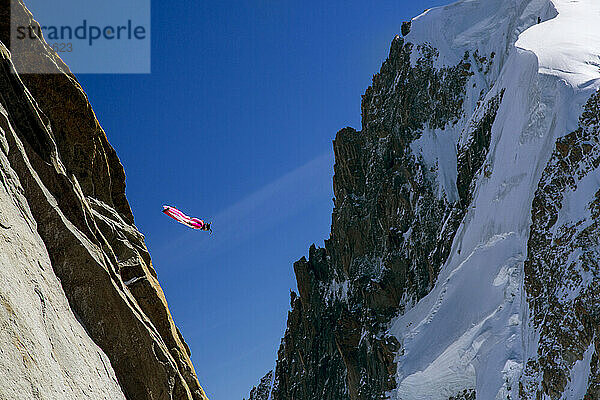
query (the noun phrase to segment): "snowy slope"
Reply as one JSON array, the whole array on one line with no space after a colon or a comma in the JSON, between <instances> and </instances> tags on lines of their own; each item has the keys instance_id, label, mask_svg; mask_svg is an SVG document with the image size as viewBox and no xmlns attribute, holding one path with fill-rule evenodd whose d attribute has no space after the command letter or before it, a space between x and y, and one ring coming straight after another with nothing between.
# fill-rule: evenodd
<instances>
[{"instance_id":1,"label":"snowy slope","mask_svg":"<svg viewBox=\"0 0 600 400\"><path fill-rule=\"evenodd\" d=\"M478 114L478 101L483 92L486 101L505 90L493 127L490 147L485 164L487 173L479 172L471 205L454 239L451 254L441 271L434 289L411 309L394 321L390 330L402 345L398 356L397 389L391 394L398 399L446 399L474 389L478 399L519 399L519 381L525 360L537 351L537 334L528 324L529 312L523 286L524 269L531 218L531 205L539 181L555 146L556 139L575 130L584 103L600 86L600 2L592 0L490 0L486 1L464 0L448 6L429 10L413 20L407 40L416 43L430 43L440 51L440 64L454 65L467 50L482 55L495 55L488 74L475 74L469 87L463 120L453 128L435 132L427 132L411 145L412 150L427 162L438 166L440 190L452 201L455 197L456 146L464 144L466 128ZM589 350L572 372L574 376L564 399L580 399L585 379L576 372L589 370L590 354ZM571 212L585 213L584 207L575 208Z\"/></svg>"}]
</instances>

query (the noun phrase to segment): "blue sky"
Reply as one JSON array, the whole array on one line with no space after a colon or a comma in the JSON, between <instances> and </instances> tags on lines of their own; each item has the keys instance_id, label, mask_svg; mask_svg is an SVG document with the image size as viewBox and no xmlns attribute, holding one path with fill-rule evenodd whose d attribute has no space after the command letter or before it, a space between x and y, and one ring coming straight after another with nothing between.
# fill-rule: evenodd
<instances>
[{"instance_id":1,"label":"blue sky","mask_svg":"<svg viewBox=\"0 0 600 400\"><path fill-rule=\"evenodd\" d=\"M127 176L127 192L138 228L143 232L172 313L190 348L198 376L211 400L241 399L274 364L289 308L289 291L296 288L291 264L307 253L311 242L322 246L329 233L331 219L333 159L331 142L338 130L348 125L360 129L360 98L388 53L390 41L400 30L401 23L429 7L448 3L440 1L292 1L254 0L244 1L152 1L152 74L143 75L82 75L78 76L104 129L124 165ZM174 205L190 215L214 221L213 236L186 228L160 213L162 204Z\"/></svg>"}]
</instances>

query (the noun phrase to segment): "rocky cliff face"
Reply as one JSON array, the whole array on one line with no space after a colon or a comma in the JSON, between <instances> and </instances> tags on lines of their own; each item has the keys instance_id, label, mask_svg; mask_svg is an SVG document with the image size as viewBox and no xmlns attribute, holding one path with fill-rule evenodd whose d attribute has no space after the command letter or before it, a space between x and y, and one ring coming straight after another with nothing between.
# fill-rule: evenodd
<instances>
[{"instance_id":1,"label":"rocky cliff face","mask_svg":"<svg viewBox=\"0 0 600 400\"><path fill-rule=\"evenodd\" d=\"M398 36L393 42L389 57L363 98L363 129L360 133L350 128L339 131L334 142L336 160L334 182L335 206L332 219L332 233L324 249L311 248L308 260L302 259L294 265L300 296L293 299L286 335L280 353L276 372L287 379L278 379L274 399L304 398L316 388L324 399L345 398L370 398L394 387L395 357L399 342L392 336L382 334L392 317L405 305L419 300L431 289L441 264L447 256L455 227L465 209L458 203L450 203L446 194L441 193L435 182L435 167L429 166L412 152L409 145L421 136L424 127L434 130L457 122L462 116L466 83L473 73L468 52L455 66L436 69L437 52L429 46L415 47ZM288 376L303 377L301 386L289 381ZM418 55L414 67L410 61L411 53ZM323 376L338 380L334 385Z\"/></svg>"},{"instance_id":2,"label":"rocky cliff face","mask_svg":"<svg viewBox=\"0 0 600 400\"><path fill-rule=\"evenodd\" d=\"M125 196L125 176L123 168L93 112L82 89L67 67L42 39L32 41L23 62L47 65L55 73L40 75L19 75L22 65L13 64L9 50L9 18L18 19L22 25L36 24L22 2L13 0L12 16L9 0L0 2L0 167L0 221L1 225L0 278L0 364L4 372L0 376L0 399L70 399L91 398L114 399L207 399L196 377L188 348L173 321L142 236L135 226L132 213Z\"/></svg>"},{"instance_id":3,"label":"rocky cliff face","mask_svg":"<svg viewBox=\"0 0 600 400\"><path fill-rule=\"evenodd\" d=\"M279 349L273 384L266 399L485 399L549 398L562 399L600 398L598 390L598 251L597 212L599 176L598 141L598 89L600 82L595 39L600 33L587 28L597 25L599 6L593 2L491 0L484 2L463 1L429 11L402 26L403 37L393 39L390 54L362 99L362 130L346 128L337 133L333 146L336 158L334 183L335 203L330 237L323 248L310 247L309 255L294 264L299 294L293 293L286 331Z\"/></svg>"}]
</instances>

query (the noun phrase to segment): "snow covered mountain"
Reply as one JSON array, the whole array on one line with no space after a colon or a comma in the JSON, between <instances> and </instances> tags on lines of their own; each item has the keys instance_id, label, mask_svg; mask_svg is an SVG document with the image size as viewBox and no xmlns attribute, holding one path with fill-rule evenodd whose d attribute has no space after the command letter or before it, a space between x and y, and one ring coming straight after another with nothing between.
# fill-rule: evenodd
<instances>
[{"instance_id":1,"label":"snow covered mountain","mask_svg":"<svg viewBox=\"0 0 600 400\"><path fill-rule=\"evenodd\" d=\"M266 378L256 399L401 399L405 400L494 399L600 399L600 151L600 0L464 0L428 11L401 26L403 36L393 39L389 56L362 98L362 131L346 128L338 133L333 145L336 157L334 184L335 199L331 235L323 249L311 248L309 259L302 259L294 265L300 295L292 294L288 325L280 348L271 390L265 390Z\"/></svg>"}]
</instances>

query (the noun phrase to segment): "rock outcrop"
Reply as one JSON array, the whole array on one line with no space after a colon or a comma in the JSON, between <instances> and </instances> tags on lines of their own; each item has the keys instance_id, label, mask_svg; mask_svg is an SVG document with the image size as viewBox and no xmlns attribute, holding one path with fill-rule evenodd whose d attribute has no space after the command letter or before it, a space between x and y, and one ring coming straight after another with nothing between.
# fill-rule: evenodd
<instances>
[{"instance_id":1,"label":"rock outcrop","mask_svg":"<svg viewBox=\"0 0 600 400\"><path fill-rule=\"evenodd\" d=\"M125 195L125 174L122 166L95 116L84 92L68 68L42 38L30 41L31 46L13 62L8 47L10 17L25 26L37 24L20 0L9 1L0 3L0 86L1 202L2 270L0 292L0 342L5 344L0 352L0 364L6 373L0 374L0 397L9 399L124 398L134 400L155 399L207 399L195 375L188 348L173 321L142 235L137 229ZM24 62L45 65L52 74L19 75Z\"/></svg>"},{"instance_id":2,"label":"rock outcrop","mask_svg":"<svg viewBox=\"0 0 600 400\"><path fill-rule=\"evenodd\" d=\"M260 381L259 384L252 389L249 396L248 400L269 400L272 389L273 381L274 377L274 373L271 369Z\"/></svg>"}]
</instances>

